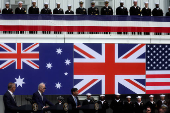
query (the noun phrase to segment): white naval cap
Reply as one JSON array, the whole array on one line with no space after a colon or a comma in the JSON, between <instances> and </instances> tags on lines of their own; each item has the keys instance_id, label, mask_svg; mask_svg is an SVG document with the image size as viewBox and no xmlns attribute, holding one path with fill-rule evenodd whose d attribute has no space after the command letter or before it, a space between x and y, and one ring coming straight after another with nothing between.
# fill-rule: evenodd
<instances>
[{"instance_id":1,"label":"white naval cap","mask_svg":"<svg viewBox=\"0 0 170 113\"><path fill-rule=\"evenodd\" d=\"M160 94L160 97L164 97L166 96L162 94L161 96Z\"/></svg>"},{"instance_id":2,"label":"white naval cap","mask_svg":"<svg viewBox=\"0 0 170 113\"><path fill-rule=\"evenodd\" d=\"M138 0L133 0L133 2L138 2Z\"/></svg>"},{"instance_id":3,"label":"white naval cap","mask_svg":"<svg viewBox=\"0 0 170 113\"><path fill-rule=\"evenodd\" d=\"M58 4L62 4L59 2L55 3Z\"/></svg>"},{"instance_id":4,"label":"white naval cap","mask_svg":"<svg viewBox=\"0 0 170 113\"><path fill-rule=\"evenodd\" d=\"M135 97L138 99L139 98L143 98L140 96Z\"/></svg>"},{"instance_id":5,"label":"white naval cap","mask_svg":"<svg viewBox=\"0 0 170 113\"><path fill-rule=\"evenodd\" d=\"M158 2L154 4L160 4Z\"/></svg>"},{"instance_id":6,"label":"white naval cap","mask_svg":"<svg viewBox=\"0 0 170 113\"><path fill-rule=\"evenodd\" d=\"M33 0L32 3L37 1Z\"/></svg>"},{"instance_id":7,"label":"white naval cap","mask_svg":"<svg viewBox=\"0 0 170 113\"><path fill-rule=\"evenodd\" d=\"M89 93L85 94L88 96L89 94L91 97L91 94Z\"/></svg>"},{"instance_id":8,"label":"white naval cap","mask_svg":"<svg viewBox=\"0 0 170 113\"><path fill-rule=\"evenodd\" d=\"M131 96L126 96L126 98L131 98Z\"/></svg>"},{"instance_id":9,"label":"white naval cap","mask_svg":"<svg viewBox=\"0 0 170 113\"><path fill-rule=\"evenodd\" d=\"M118 93L114 94L117 96L120 96L120 94Z\"/></svg>"},{"instance_id":10,"label":"white naval cap","mask_svg":"<svg viewBox=\"0 0 170 113\"><path fill-rule=\"evenodd\" d=\"M150 95L149 97L152 98L150 97L154 97L154 95Z\"/></svg>"},{"instance_id":11,"label":"white naval cap","mask_svg":"<svg viewBox=\"0 0 170 113\"><path fill-rule=\"evenodd\" d=\"M120 1L120 3L124 3L124 1Z\"/></svg>"},{"instance_id":12,"label":"white naval cap","mask_svg":"<svg viewBox=\"0 0 170 113\"><path fill-rule=\"evenodd\" d=\"M44 5L48 5L48 2L45 2Z\"/></svg>"},{"instance_id":13,"label":"white naval cap","mask_svg":"<svg viewBox=\"0 0 170 113\"><path fill-rule=\"evenodd\" d=\"M102 94L101 96L100 94L100 97L104 97L106 96Z\"/></svg>"},{"instance_id":14,"label":"white naval cap","mask_svg":"<svg viewBox=\"0 0 170 113\"><path fill-rule=\"evenodd\" d=\"M9 2L4 3L7 4L9 4Z\"/></svg>"},{"instance_id":15,"label":"white naval cap","mask_svg":"<svg viewBox=\"0 0 170 113\"><path fill-rule=\"evenodd\" d=\"M145 4L150 2L144 2Z\"/></svg>"},{"instance_id":16,"label":"white naval cap","mask_svg":"<svg viewBox=\"0 0 170 113\"><path fill-rule=\"evenodd\" d=\"M78 2L81 4L85 3L81 0Z\"/></svg>"},{"instance_id":17,"label":"white naval cap","mask_svg":"<svg viewBox=\"0 0 170 113\"><path fill-rule=\"evenodd\" d=\"M95 4L96 2L95 1L91 1L91 4Z\"/></svg>"},{"instance_id":18,"label":"white naval cap","mask_svg":"<svg viewBox=\"0 0 170 113\"><path fill-rule=\"evenodd\" d=\"M19 1L18 4L20 3L24 3L21 1Z\"/></svg>"},{"instance_id":19,"label":"white naval cap","mask_svg":"<svg viewBox=\"0 0 170 113\"><path fill-rule=\"evenodd\" d=\"M170 6L169 7L170 9Z\"/></svg>"},{"instance_id":20,"label":"white naval cap","mask_svg":"<svg viewBox=\"0 0 170 113\"><path fill-rule=\"evenodd\" d=\"M72 6L70 3L68 6Z\"/></svg>"},{"instance_id":21,"label":"white naval cap","mask_svg":"<svg viewBox=\"0 0 170 113\"><path fill-rule=\"evenodd\" d=\"M103 2L108 3L109 3L109 0L106 0Z\"/></svg>"}]
</instances>

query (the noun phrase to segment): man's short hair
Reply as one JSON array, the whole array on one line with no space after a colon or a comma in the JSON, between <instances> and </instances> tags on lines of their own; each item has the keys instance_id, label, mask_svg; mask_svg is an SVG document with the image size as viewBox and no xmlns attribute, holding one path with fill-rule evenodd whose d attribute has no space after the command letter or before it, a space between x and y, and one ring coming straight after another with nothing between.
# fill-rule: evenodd
<instances>
[{"instance_id":1,"label":"man's short hair","mask_svg":"<svg viewBox=\"0 0 170 113\"><path fill-rule=\"evenodd\" d=\"M75 92L79 90L76 88L72 88L71 91L72 95L73 93L74 92Z\"/></svg>"},{"instance_id":2,"label":"man's short hair","mask_svg":"<svg viewBox=\"0 0 170 113\"><path fill-rule=\"evenodd\" d=\"M43 87L41 86L46 84L42 82L43 83L41 83L38 85L38 89L41 88Z\"/></svg>"},{"instance_id":3,"label":"man's short hair","mask_svg":"<svg viewBox=\"0 0 170 113\"><path fill-rule=\"evenodd\" d=\"M8 90L13 88L11 87L14 87L15 83L10 82L8 85Z\"/></svg>"}]
</instances>

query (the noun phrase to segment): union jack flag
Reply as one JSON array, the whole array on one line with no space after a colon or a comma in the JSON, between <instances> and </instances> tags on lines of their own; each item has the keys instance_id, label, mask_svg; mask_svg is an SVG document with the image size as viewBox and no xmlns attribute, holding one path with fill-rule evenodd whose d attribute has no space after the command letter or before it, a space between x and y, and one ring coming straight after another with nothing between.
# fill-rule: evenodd
<instances>
[{"instance_id":1,"label":"union jack flag","mask_svg":"<svg viewBox=\"0 0 170 113\"><path fill-rule=\"evenodd\" d=\"M39 43L30 44L30 45L25 48L24 48L22 43L17 43L16 42L15 47L11 47L10 44L0 43L0 49L1 47L0 56L0 60L2 61L6 61L1 64L0 65L0 69L4 69L11 65L11 64L16 63L16 69L23 69L23 62L30 66L31 67L35 69L39 69L39 65L38 65L32 61L38 61L39 59L39 52L35 51L34 50L39 47Z\"/></svg>"},{"instance_id":2,"label":"union jack flag","mask_svg":"<svg viewBox=\"0 0 170 113\"><path fill-rule=\"evenodd\" d=\"M145 44L74 44L74 78L77 82L74 82L74 87L76 87L79 89L79 93L84 95L86 91L87 92L94 94L92 90L93 84L95 85L96 79L98 77L102 76L105 81L99 88L98 86L98 90L101 89L101 95L104 91L105 89L105 94L114 94L123 89L116 89L115 86L116 86L118 82L116 81L115 77L123 75L129 75L129 78L132 74L134 76L133 79L138 78L138 75L145 75ZM137 88L142 88L142 94L145 89L145 85ZM131 83L132 85L139 86L140 82L135 82L136 84ZM141 91L137 90L139 91L134 91L136 93L140 93L141 95ZM133 93L133 89L134 88L128 88L131 89ZM82 85L78 87L78 84ZM93 80L91 76L95 77L93 78ZM77 81L78 77L79 81ZM130 84L129 87L131 87ZM85 82L82 81L87 81Z\"/></svg>"}]
</instances>

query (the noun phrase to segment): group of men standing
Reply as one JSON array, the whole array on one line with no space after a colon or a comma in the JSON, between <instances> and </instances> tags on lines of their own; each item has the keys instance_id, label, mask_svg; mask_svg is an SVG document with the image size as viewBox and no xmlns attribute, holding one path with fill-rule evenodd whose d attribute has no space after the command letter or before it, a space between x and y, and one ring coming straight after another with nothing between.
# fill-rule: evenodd
<instances>
[{"instance_id":1,"label":"group of men standing","mask_svg":"<svg viewBox=\"0 0 170 113\"><path fill-rule=\"evenodd\" d=\"M152 16L150 15L157 16L163 16L163 11L160 7L159 9L159 3L155 3L155 7L151 12L151 10L148 6L149 2L145 2L145 6L142 10L138 5L137 6L138 2L137 0L133 0L133 4L132 8L131 6L129 11L130 15L147 16ZM91 7L87 9L83 7L84 2L81 0L79 2L80 7L76 9L76 14L89 15L99 15L99 10L95 5L95 1L92 1L91 3ZM112 7L109 6L109 0L106 0L104 1L105 5L101 10L101 15L113 15L113 11ZM125 6L124 8L124 2L122 1L120 1L120 6L116 8L116 15L128 15L128 10ZM32 1L32 6L29 8L28 13L29 14L39 14L39 9L36 5L36 1ZM21 1L18 2L18 6L15 10L15 14L26 14L26 9L22 7L23 2ZM48 3L46 2L44 3L44 7L41 11L40 14L52 14L52 12L50 8L48 7ZM57 2L57 9L56 7L53 11L53 14L64 14L64 11L60 6L60 4L61 3ZM9 2L6 2L6 8L3 9L2 14L13 14L13 10L10 8L9 7ZM71 5L68 5L68 9L69 10L65 11L65 14L74 14L74 11L71 10ZM166 13L166 16L170 16L170 7L168 8L169 12Z\"/></svg>"},{"instance_id":2,"label":"group of men standing","mask_svg":"<svg viewBox=\"0 0 170 113\"><path fill-rule=\"evenodd\" d=\"M86 94L87 98L82 102L82 106L81 104L77 96L78 96L78 89L76 88L72 88L71 90L71 94L67 99L67 103L72 105L72 110L68 112L71 113L79 113L79 108L86 105L98 103L99 104L102 106L102 109L97 112L100 113L106 113L106 110L110 107L113 111L113 113L143 113L144 109L146 109L146 112L149 113L155 113L156 109L157 111L158 109L159 113L163 113L170 103L168 103L165 99L165 95L160 95L160 100L156 102L154 100L154 95L150 95L149 97L149 101L146 103L143 102L141 98L143 97L139 96L136 96L137 100L136 102L132 102L131 100L131 96L127 96L126 99L128 100L124 101L121 99L120 98L120 94L115 94L115 99L112 100L111 104L108 103L105 99L105 95L100 95L100 100L98 101L96 101L90 97L93 96L89 93ZM17 113L14 111L12 111L18 107L16 101L16 99L13 93L15 92L16 88L16 87L15 83L9 83L8 86L8 91L4 94L3 99L4 104L5 108L5 112L3 113ZM44 83L40 83L38 86L38 91L35 92L32 97L32 100L36 103L42 108L42 111L38 111L37 113L43 113L43 109L46 108L48 108L50 106L54 106L54 104L49 101L45 96L43 93L45 92L46 88L45 84ZM84 113L92 113L95 111L91 110L84 110ZM60 100L59 99L57 104L64 104L63 101Z\"/></svg>"}]
</instances>

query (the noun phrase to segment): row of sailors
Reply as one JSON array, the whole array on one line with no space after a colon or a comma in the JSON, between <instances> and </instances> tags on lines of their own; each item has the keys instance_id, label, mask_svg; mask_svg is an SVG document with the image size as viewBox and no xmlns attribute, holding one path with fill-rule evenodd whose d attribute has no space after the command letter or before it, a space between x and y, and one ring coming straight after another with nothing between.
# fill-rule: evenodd
<instances>
[{"instance_id":1,"label":"row of sailors","mask_svg":"<svg viewBox=\"0 0 170 113\"><path fill-rule=\"evenodd\" d=\"M134 5L131 7L130 8L129 13L130 11L130 15L136 15L151 16L151 12L154 17L155 16L163 16L163 12L162 9L159 8L159 3L155 3L155 7L156 6L152 11L151 10L148 6L149 2L145 2L145 7L141 10L142 9L138 6L137 5L138 1L136 0L134 0L133 3ZM105 5L101 10L101 15L113 15L113 10L109 5L109 1L107 0L105 0ZM116 15L128 15L128 10L125 6L124 8L124 2L122 1L120 1L120 5L116 10ZM95 8L95 1L93 1L91 2L91 6L92 7L88 8L88 15L99 15L99 10L96 6ZM39 14L39 9L36 5L36 1L32 1L32 6L29 8L28 13L31 14ZM26 14L26 9L22 7L23 2L21 1L18 2L18 6L15 10L15 14ZM82 14L87 15L87 10L83 7L83 3L85 3L81 0L79 1L80 7L76 9L76 14ZM41 14L52 14L52 12L50 8L48 8L48 2L44 3L44 7L41 11ZM56 7L53 11L53 14L64 14L63 8L60 8L60 4L59 2L55 4L57 4L57 9ZM6 8L3 9L2 14L13 14L13 10L10 8L9 7L9 2L6 2ZM74 14L74 13L71 9L71 5L68 5L68 9L65 13L66 14ZM170 16L170 7L168 8L169 12L166 13L166 16Z\"/></svg>"},{"instance_id":2,"label":"row of sailors","mask_svg":"<svg viewBox=\"0 0 170 113\"><path fill-rule=\"evenodd\" d=\"M122 101L120 98L120 94L116 94L115 96L116 96L114 100L113 99L110 105L109 104L105 99L105 95L100 95L100 100L97 102L102 105L102 110L99 111L99 113L106 113L106 109L108 109L110 107L113 111L113 113L143 113L143 111L149 107L150 109L150 113L155 113L157 109L159 111L163 109L164 110L168 108L168 104L165 99L165 95L160 95L160 100L156 102L154 100L154 95L151 95L149 96L150 100L146 103L142 102L141 96L136 96L137 100L136 102L132 102L131 100L131 96L128 96L126 97L127 101ZM89 92L87 95L87 99L83 101L82 106L90 104L91 104L95 103L91 100L90 101L91 95ZM83 111L86 113L91 113L94 111Z\"/></svg>"}]
</instances>

